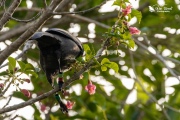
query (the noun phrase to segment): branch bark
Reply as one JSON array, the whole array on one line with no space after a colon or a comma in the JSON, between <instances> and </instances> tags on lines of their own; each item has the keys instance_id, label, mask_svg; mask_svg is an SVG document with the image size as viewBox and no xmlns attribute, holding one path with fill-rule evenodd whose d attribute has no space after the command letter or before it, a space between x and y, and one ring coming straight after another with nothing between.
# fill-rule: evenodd
<instances>
[{"instance_id":1,"label":"branch bark","mask_svg":"<svg viewBox=\"0 0 180 120\"><path fill-rule=\"evenodd\" d=\"M2 17L0 21L0 31L1 31L3 27L11 18L11 17L16 9L19 5L21 2L21 0L14 0L10 7L9 7L7 11L6 10Z\"/></svg>"},{"instance_id":2,"label":"branch bark","mask_svg":"<svg viewBox=\"0 0 180 120\"><path fill-rule=\"evenodd\" d=\"M29 100L25 102L15 105L11 106L1 109L0 110L0 114L14 110L16 110L20 108L22 108L28 105L30 105L40 100L44 99L53 94L59 91L59 87L56 87L56 88L52 90L37 97Z\"/></svg>"}]
</instances>

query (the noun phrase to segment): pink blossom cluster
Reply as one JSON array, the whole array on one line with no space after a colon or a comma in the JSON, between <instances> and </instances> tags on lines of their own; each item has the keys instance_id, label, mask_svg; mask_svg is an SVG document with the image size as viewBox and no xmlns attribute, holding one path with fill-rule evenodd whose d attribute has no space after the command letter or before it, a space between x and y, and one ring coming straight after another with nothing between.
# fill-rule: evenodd
<instances>
[{"instance_id":1,"label":"pink blossom cluster","mask_svg":"<svg viewBox=\"0 0 180 120\"><path fill-rule=\"evenodd\" d=\"M85 86L85 90L91 95L95 93L96 87L93 83L92 85L92 83L89 79L88 84L89 85Z\"/></svg>"},{"instance_id":2,"label":"pink blossom cluster","mask_svg":"<svg viewBox=\"0 0 180 120\"><path fill-rule=\"evenodd\" d=\"M138 34L138 35L142 32L139 30L135 27L129 27L128 23L125 21L124 20L124 24L128 26L130 33L130 34L134 35L132 34ZM123 16L126 16L131 13L131 9L132 7L133 6L129 5L124 9L122 9Z\"/></svg>"},{"instance_id":3,"label":"pink blossom cluster","mask_svg":"<svg viewBox=\"0 0 180 120\"><path fill-rule=\"evenodd\" d=\"M72 108L74 104L74 102L68 101L67 102L66 106L68 110L69 109L73 109Z\"/></svg>"},{"instance_id":4,"label":"pink blossom cluster","mask_svg":"<svg viewBox=\"0 0 180 120\"><path fill-rule=\"evenodd\" d=\"M122 9L123 15L124 16L125 16L131 13L131 9L132 7L133 6L129 5L124 9Z\"/></svg>"}]
</instances>

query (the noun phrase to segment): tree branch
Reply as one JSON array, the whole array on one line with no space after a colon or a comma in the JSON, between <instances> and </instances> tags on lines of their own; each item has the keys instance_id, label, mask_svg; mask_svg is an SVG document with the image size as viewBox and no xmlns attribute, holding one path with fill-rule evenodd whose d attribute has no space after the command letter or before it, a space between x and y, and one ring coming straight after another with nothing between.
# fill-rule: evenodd
<instances>
[{"instance_id":1,"label":"tree branch","mask_svg":"<svg viewBox=\"0 0 180 120\"><path fill-rule=\"evenodd\" d=\"M35 19L39 17L42 13L42 11L37 14L37 15L30 19L26 20L22 20L15 18L11 16L11 19L16 21L19 22L25 22L25 23L34 21Z\"/></svg>"},{"instance_id":2,"label":"tree branch","mask_svg":"<svg viewBox=\"0 0 180 120\"><path fill-rule=\"evenodd\" d=\"M80 20L85 21L90 23L94 23L99 26L103 28L109 29L111 27L109 26L104 24L97 21L83 16L77 15L68 15L69 17L76 18ZM116 16L117 16L117 15L116 14Z\"/></svg>"},{"instance_id":3,"label":"tree branch","mask_svg":"<svg viewBox=\"0 0 180 120\"><path fill-rule=\"evenodd\" d=\"M25 102L15 105L11 106L1 109L0 110L0 114L14 110L16 110L20 108L22 108L28 105L30 105L36 102L46 98L51 95L59 91L59 87L56 87L56 88L48 92L36 97L37 98L33 98Z\"/></svg>"},{"instance_id":4,"label":"tree branch","mask_svg":"<svg viewBox=\"0 0 180 120\"><path fill-rule=\"evenodd\" d=\"M0 31L1 31L3 27L10 19L15 10L19 5L21 2L21 0L14 0L10 7L9 7L7 11L5 11L0 21Z\"/></svg>"},{"instance_id":5,"label":"tree branch","mask_svg":"<svg viewBox=\"0 0 180 120\"><path fill-rule=\"evenodd\" d=\"M87 12L89 12L97 8L99 8L104 4L106 3L106 0L104 1L99 5L89 9L81 11L71 12L53 12L54 15L62 15L67 14L65 15L70 14L83 14Z\"/></svg>"}]
</instances>

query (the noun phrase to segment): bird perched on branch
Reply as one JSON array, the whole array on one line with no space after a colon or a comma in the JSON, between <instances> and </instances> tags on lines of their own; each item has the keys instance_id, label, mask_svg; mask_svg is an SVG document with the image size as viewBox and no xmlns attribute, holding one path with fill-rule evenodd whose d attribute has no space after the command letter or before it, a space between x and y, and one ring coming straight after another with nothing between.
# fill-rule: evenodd
<instances>
[{"instance_id":1,"label":"bird perched on branch","mask_svg":"<svg viewBox=\"0 0 180 120\"><path fill-rule=\"evenodd\" d=\"M52 76L53 75L58 73L60 77L59 78L58 84L61 89L63 82L62 77L62 73L70 68L70 65L76 61L76 58L82 55L83 55L83 51L84 51L80 41L75 37L71 35L71 34L64 30L55 28L51 28L44 32L37 32L30 38L26 44L27 47L25 49L32 46L32 43L36 42L37 45L40 51L40 63L43 70L46 74L47 79L50 84L54 87ZM62 102L60 99L59 94L58 96L57 92L55 96L59 103L62 111L64 113L68 112L67 108Z\"/></svg>"}]
</instances>

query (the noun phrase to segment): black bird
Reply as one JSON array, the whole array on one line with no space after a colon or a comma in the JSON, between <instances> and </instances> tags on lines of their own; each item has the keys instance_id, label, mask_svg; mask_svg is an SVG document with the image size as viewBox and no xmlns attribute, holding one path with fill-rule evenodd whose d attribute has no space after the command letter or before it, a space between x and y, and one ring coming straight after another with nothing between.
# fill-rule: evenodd
<instances>
[{"instance_id":1,"label":"black bird","mask_svg":"<svg viewBox=\"0 0 180 120\"><path fill-rule=\"evenodd\" d=\"M64 71L69 69L71 64L75 62L76 61L75 59L83 54L84 51L80 41L75 37L66 31L61 29L53 28L51 28L44 32L37 32L30 38L28 42L32 44L35 40L40 51L40 63L43 70L46 74L47 79L50 84L54 87L54 84L52 79L52 75L57 74L57 73L61 75ZM55 96L59 103L62 111L63 113L68 112L66 107L62 102L60 99L59 94L58 96L57 92ZM59 83L58 83L60 88L62 87L63 81L61 81L61 77Z\"/></svg>"}]
</instances>

